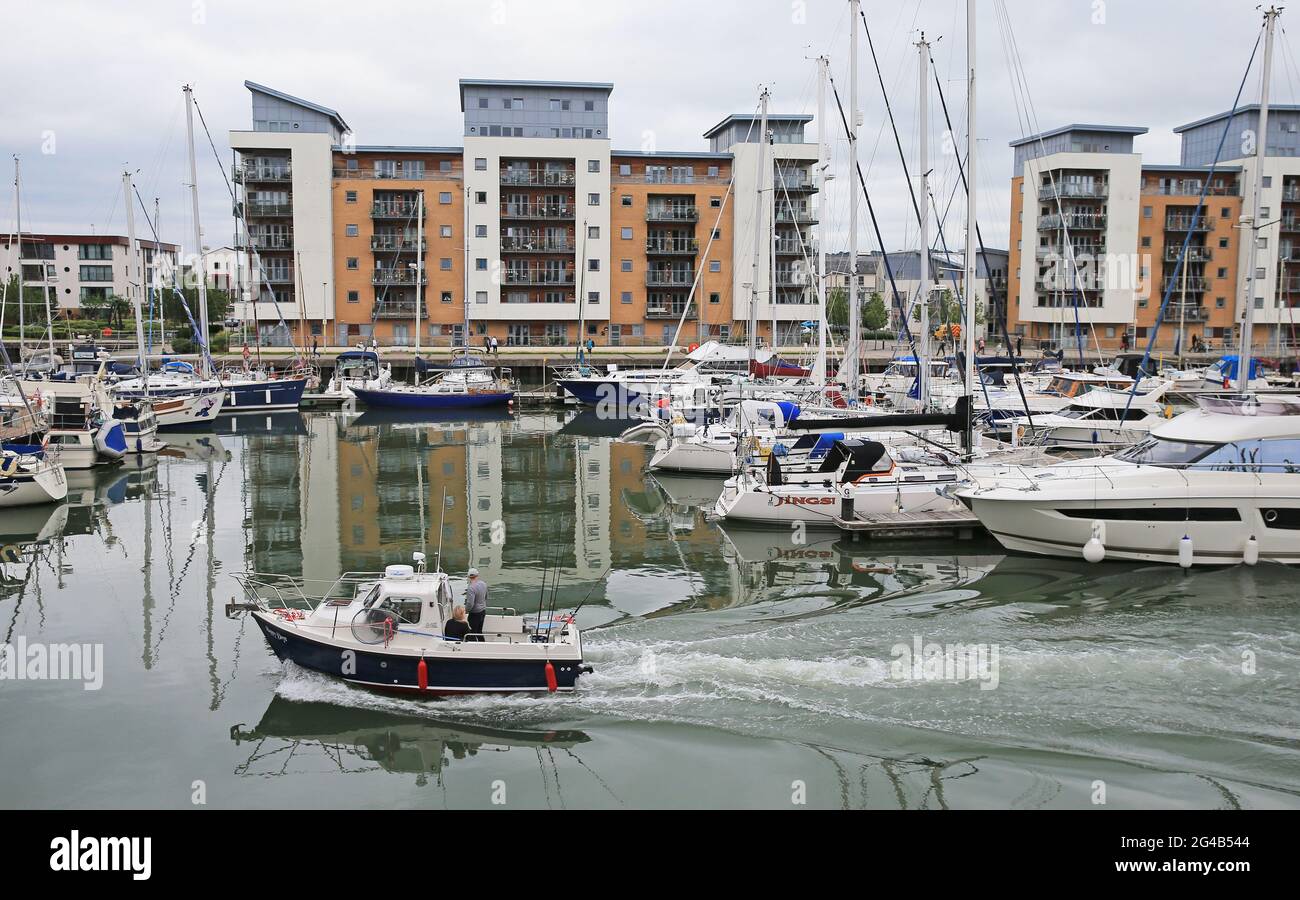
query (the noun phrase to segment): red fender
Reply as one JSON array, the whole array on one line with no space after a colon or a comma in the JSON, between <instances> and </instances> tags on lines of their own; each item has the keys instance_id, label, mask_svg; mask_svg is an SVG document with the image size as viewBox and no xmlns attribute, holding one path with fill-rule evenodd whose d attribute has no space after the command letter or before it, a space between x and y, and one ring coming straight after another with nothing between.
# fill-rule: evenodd
<instances>
[{"instance_id":1,"label":"red fender","mask_svg":"<svg viewBox=\"0 0 1300 900\"><path fill-rule=\"evenodd\" d=\"M555 670L553 664L548 660L545 665L545 673L548 692L553 693L557 691L557 680Z\"/></svg>"},{"instance_id":2,"label":"red fender","mask_svg":"<svg viewBox=\"0 0 1300 900\"><path fill-rule=\"evenodd\" d=\"M427 691L428 687L428 670L425 658L420 658L417 668L417 674L418 686L421 691Z\"/></svg>"}]
</instances>

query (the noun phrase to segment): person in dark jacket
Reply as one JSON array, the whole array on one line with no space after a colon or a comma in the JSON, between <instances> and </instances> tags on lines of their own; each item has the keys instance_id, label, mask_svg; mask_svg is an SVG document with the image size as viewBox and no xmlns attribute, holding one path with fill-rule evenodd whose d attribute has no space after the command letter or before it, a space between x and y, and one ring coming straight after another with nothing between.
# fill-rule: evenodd
<instances>
[{"instance_id":1,"label":"person in dark jacket","mask_svg":"<svg viewBox=\"0 0 1300 900\"><path fill-rule=\"evenodd\" d=\"M463 641L470 632L470 626L468 622L465 607L457 604L453 610L451 619L447 621L444 630L444 636L450 639Z\"/></svg>"}]
</instances>

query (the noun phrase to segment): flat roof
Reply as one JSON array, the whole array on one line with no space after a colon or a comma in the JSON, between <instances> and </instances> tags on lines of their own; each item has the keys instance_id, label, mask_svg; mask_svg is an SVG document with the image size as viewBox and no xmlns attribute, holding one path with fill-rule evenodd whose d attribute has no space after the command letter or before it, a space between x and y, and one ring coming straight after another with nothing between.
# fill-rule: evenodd
<instances>
[{"instance_id":1,"label":"flat roof","mask_svg":"<svg viewBox=\"0 0 1300 900\"><path fill-rule=\"evenodd\" d=\"M1025 137L1009 142L1009 146L1015 147L1073 131L1126 134L1133 135L1145 134L1149 131L1147 127L1074 123L1054 129Z\"/></svg>"},{"instance_id":2,"label":"flat roof","mask_svg":"<svg viewBox=\"0 0 1300 900\"><path fill-rule=\"evenodd\" d=\"M1197 173L1207 173L1211 170L1211 166L1189 166L1177 164L1164 165L1154 164L1142 164L1141 171L1167 171ZM1243 170L1241 166L1213 166L1215 173L1238 173Z\"/></svg>"},{"instance_id":3,"label":"flat roof","mask_svg":"<svg viewBox=\"0 0 1300 900\"><path fill-rule=\"evenodd\" d=\"M1229 111L1223 111L1171 129L1176 134L1199 126L1226 119L1229 115ZM1270 103L1270 113L1279 112L1300 112L1300 105L1292 104L1276 104ZM1260 107L1259 103L1251 103L1236 108L1234 115L1238 115L1251 112L1258 112Z\"/></svg>"},{"instance_id":4,"label":"flat roof","mask_svg":"<svg viewBox=\"0 0 1300 900\"><path fill-rule=\"evenodd\" d=\"M24 243L108 244L126 246L129 238L119 235L59 234L23 232L21 238ZM147 249L179 250L179 245L156 241L149 239L137 238L138 245ZM11 242L12 231L4 236L4 246L8 247Z\"/></svg>"},{"instance_id":5,"label":"flat roof","mask_svg":"<svg viewBox=\"0 0 1300 900\"><path fill-rule=\"evenodd\" d=\"M465 88L470 87L500 87L513 86L533 88L547 88L602 91L607 94L613 91L614 85L609 82L591 82L539 80L489 79L461 78L459 82L460 107L463 113L465 109Z\"/></svg>"},{"instance_id":6,"label":"flat roof","mask_svg":"<svg viewBox=\"0 0 1300 900\"><path fill-rule=\"evenodd\" d=\"M736 122L742 122L761 121L761 116L757 114L731 114L703 134L706 139L712 137ZM769 113L767 117L770 122L774 121L807 123L813 121L813 116L809 114L790 115Z\"/></svg>"},{"instance_id":7,"label":"flat roof","mask_svg":"<svg viewBox=\"0 0 1300 900\"><path fill-rule=\"evenodd\" d=\"M650 158L660 157L676 159L689 159L693 158L710 159L734 159L734 154L725 152L701 151L697 152L683 151L647 151L611 150L610 157L617 157Z\"/></svg>"},{"instance_id":8,"label":"flat roof","mask_svg":"<svg viewBox=\"0 0 1300 900\"><path fill-rule=\"evenodd\" d=\"M346 149L341 145L334 145L330 148L334 152L395 153L424 153L447 154L463 154L463 147L459 146L416 146L394 145L360 145L350 146Z\"/></svg>"},{"instance_id":9,"label":"flat roof","mask_svg":"<svg viewBox=\"0 0 1300 900\"><path fill-rule=\"evenodd\" d=\"M339 127L341 131L351 131L339 113L332 109L251 81L246 79L244 83L246 88L261 92L280 100L301 106L330 117Z\"/></svg>"}]
</instances>

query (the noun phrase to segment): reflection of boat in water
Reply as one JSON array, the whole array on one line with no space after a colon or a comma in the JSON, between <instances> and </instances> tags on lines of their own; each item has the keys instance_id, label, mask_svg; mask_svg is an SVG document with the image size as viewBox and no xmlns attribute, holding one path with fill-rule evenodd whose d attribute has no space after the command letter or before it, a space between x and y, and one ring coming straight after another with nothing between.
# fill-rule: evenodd
<instances>
[{"instance_id":1,"label":"reflection of boat in water","mask_svg":"<svg viewBox=\"0 0 1300 900\"><path fill-rule=\"evenodd\" d=\"M603 437L614 438L619 436L631 426L641 421L637 419L617 418L602 414L595 409L585 408L571 416L559 430L559 434L583 437Z\"/></svg>"},{"instance_id":2,"label":"reflection of boat in water","mask_svg":"<svg viewBox=\"0 0 1300 900\"><path fill-rule=\"evenodd\" d=\"M255 742L254 754L236 770L239 775L260 775L282 773L287 756L300 757L316 748L344 771L363 771L374 766L393 773L438 774L453 761L481 752L501 752L524 749L570 749L591 739L581 731L527 731L498 729L321 702L298 702L275 696L255 728L233 726L229 732L234 743ZM345 757L351 755L360 765L350 768Z\"/></svg>"},{"instance_id":3,"label":"reflection of boat in water","mask_svg":"<svg viewBox=\"0 0 1300 900\"><path fill-rule=\"evenodd\" d=\"M208 430L208 432L168 432L167 446L158 454L165 458L185 459L191 461L212 461L221 462L230 460L230 453L223 445L218 435Z\"/></svg>"},{"instance_id":4,"label":"reflection of boat in water","mask_svg":"<svg viewBox=\"0 0 1300 900\"><path fill-rule=\"evenodd\" d=\"M304 436L308 433L301 413L296 410L286 411L230 414L220 416L215 425L215 431L220 434L268 434Z\"/></svg>"},{"instance_id":5,"label":"reflection of boat in water","mask_svg":"<svg viewBox=\"0 0 1300 900\"><path fill-rule=\"evenodd\" d=\"M348 422L349 427L364 427L414 425L440 426L511 421L514 414L506 407L484 407L458 410L384 408L369 408Z\"/></svg>"},{"instance_id":6,"label":"reflection of boat in water","mask_svg":"<svg viewBox=\"0 0 1300 900\"><path fill-rule=\"evenodd\" d=\"M40 504L6 509L0 517L0 544L7 545L47 541L63 535L68 519L68 504Z\"/></svg>"},{"instance_id":7,"label":"reflection of boat in water","mask_svg":"<svg viewBox=\"0 0 1300 900\"><path fill-rule=\"evenodd\" d=\"M672 505L708 509L714 505L723 489L724 478L715 476L677 475L661 472L655 472L647 477L663 491L667 501Z\"/></svg>"}]
</instances>

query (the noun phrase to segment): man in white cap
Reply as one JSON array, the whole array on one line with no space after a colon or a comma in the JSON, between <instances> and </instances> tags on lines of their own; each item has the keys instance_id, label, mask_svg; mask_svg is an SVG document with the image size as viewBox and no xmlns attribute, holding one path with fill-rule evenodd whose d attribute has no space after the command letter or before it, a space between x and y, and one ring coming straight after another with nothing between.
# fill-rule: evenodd
<instances>
[{"instance_id":1,"label":"man in white cap","mask_svg":"<svg viewBox=\"0 0 1300 900\"><path fill-rule=\"evenodd\" d=\"M479 576L477 568L470 568L467 573L468 581L465 606L471 634L480 635L476 640L483 640L482 634L487 608L488 585Z\"/></svg>"}]
</instances>

